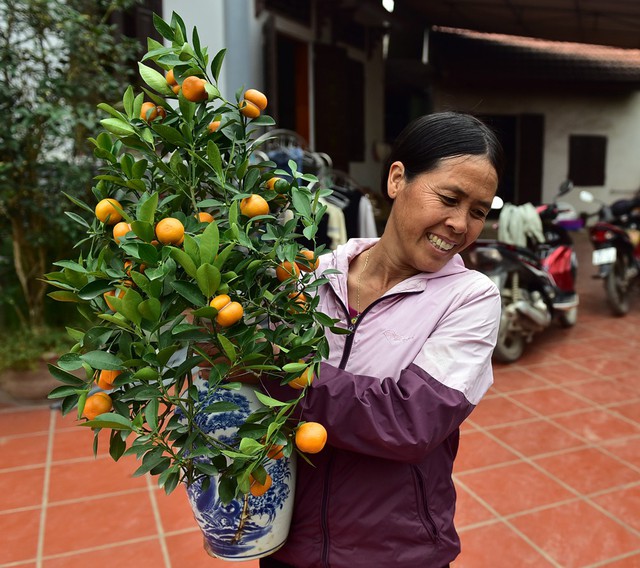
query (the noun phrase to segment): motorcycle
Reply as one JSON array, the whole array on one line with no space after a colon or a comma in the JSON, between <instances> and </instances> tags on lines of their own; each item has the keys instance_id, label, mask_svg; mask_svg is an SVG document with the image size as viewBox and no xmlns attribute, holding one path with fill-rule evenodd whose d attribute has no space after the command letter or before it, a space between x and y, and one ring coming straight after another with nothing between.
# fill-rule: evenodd
<instances>
[{"instance_id":1,"label":"motorcycle","mask_svg":"<svg viewBox=\"0 0 640 568\"><path fill-rule=\"evenodd\" d=\"M614 316L624 316L629 312L631 291L640 281L640 198L618 200L609 205L597 200L589 191L581 191L580 200L589 203L597 201L601 207L595 214L599 220L589 228L589 237L594 249L592 255L592 262L598 271L595 277L603 280L607 301Z\"/></svg>"},{"instance_id":2,"label":"motorcycle","mask_svg":"<svg viewBox=\"0 0 640 568\"><path fill-rule=\"evenodd\" d=\"M574 187L570 180L562 183L553 202L536 208L543 237L537 239L527 236L526 247L496 239L479 239L471 248L467 256L470 265L488 276L500 290L502 307L498 338L493 356L496 361L510 363L518 360L535 334L547 328L556 320L562 327L570 327L576 324L579 300L575 287L577 268L577 257L569 231L582 223L569 205L558 203L557 198L567 193Z\"/></svg>"}]
</instances>

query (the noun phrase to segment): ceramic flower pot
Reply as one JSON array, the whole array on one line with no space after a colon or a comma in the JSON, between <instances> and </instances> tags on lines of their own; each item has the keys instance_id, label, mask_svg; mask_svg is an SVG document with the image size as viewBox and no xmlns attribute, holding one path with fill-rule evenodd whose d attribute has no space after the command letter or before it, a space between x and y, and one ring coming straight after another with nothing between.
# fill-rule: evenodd
<instances>
[{"instance_id":1,"label":"ceramic flower pot","mask_svg":"<svg viewBox=\"0 0 640 568\"><path fill-rule=\"evenodd\" d=\"M272 487L261 497L249 496L224 505L217 494L217 479L213 477L207 489L203 490L202 483L195 483L186 488L194 516L204 535L205 545L211 554L228 561L245 561L266 556L274 552L284 544L288 534L292 514L295 485L295 454L290 458L269 460L265 467L273 480ZM248 415L261 406L252 386L243 386L240 391L223 390L208 394L205 380L198 379L194 382L200 393L202 408L219 401L233 402L239 409L231 411L203 414L197 418L201 429L221 440L231 442L236 429L243 424Z\"/></svg>"}]
</instances>

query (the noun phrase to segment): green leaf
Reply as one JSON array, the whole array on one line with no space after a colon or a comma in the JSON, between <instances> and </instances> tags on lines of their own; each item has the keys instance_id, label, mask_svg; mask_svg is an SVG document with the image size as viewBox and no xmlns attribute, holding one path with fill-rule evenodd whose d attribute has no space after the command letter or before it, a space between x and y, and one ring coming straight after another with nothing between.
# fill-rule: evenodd
<instances>
[{"instance_id":1,"label":"green leaf","mask_svg":"<svg viewBox=\"0 0 640 568\"><path fill-rule=\"evenodd\" d=\"M185 139L181 133L177 130L169 126L163 125L156 121L152 122L152 129L157 133L165 140L171 144L177 146L184 147L188 144Z\"/></svg>"},{"instance_id":2,"label":"green leaf","mask_svg":"<svg viewBox=\"0 0 640 568\"><path fill-rule=\"evenodd\" d=\"M219 401L213 403L209 405L205 408L199 411L200 412L208 414L208 413L225 412L230 412L235 411L239 409L238 405L228 401Z\"/></svg>"},{"instance_id":3,"label":"green leaf","mask_svg":"<svg viewBox=\"0 0 640 568\"><path fill-rule=\"evenodd\" d=\"M214 266L221 270L230 254L232 253L235 247L235 243L231 243L226 246L214 260Z\"/></svg>"},{"instance_id":4,"label":"green leaf","mask_svg":"<svg viewBox=\"0 0 640 568\"><path fill-rule=\"evenodd\" d=\"M178 293L193 305L198 306L203 306L207 302L196 285L190 282L182 281L174 281L170 284Z\"/></svg>"},{"instance_id":5,"label":"green leaf","mask_svg":"<svg viewBox=\"0 0 640 568\"><path fill-rule=\"evenodd\" d=\"M78 388L71 386L61 386L56 388L55 388L47 395L49 399L63 398L72 395L78 395Z\"/></svg>"},{"instance_id":6,"label":"green leaf","mask_svg":"<svg viewBox=\"0 0 640 568\"><path fill-rule=\"evenodd\" d=\"M118 461L119 459L124 453L126 449L126 444L121 435L117 430L112 430L112 433L110 439L109 453L114 461Z\"/></svg>"},{"instance_id":7,"label":"green leaf","mask_svg":"<svg viewBox=\"0 0 640 568\"><path fill-rule=\"evenodd\" d=\"M139 62L138 65L140 75L143 80L150 88L163 95L168 96L173 95L173 92L169 86L164 76L157 71Z\"/></svg>"},{"instance_id":8,"label":"green leaf","mask_svg":"<svg viewBox=\"0 0 640 568\"><path fill-rule=\"evenodd\" d=\"M100 124L108 131L117 136L129 136L135 134L135 129L130 125L126 122L122 120L114 118L100 120Z\"/></svg>"},{"instance_id":9,"label":"green leaf","mask_svg":"<svg viewBox=\"0 0 640 568\"><path fill-rule=\"evenodd\" d=\"M137 308L142 317L147 320L154 322L158 322L160 318L161 314L161 304L159 300L155 298L150 298L143 301L139 304Z\"/></svg>"},{"instance_id":10,"label":"green leaf","mask_svg":"<svg viewBox=\"0 0 640 568\"><path fill-rule=\"evenodd\" d=\"M84 386L86 382L72 374L67 372L62 369L51 364L48 364L48 368L51 375L57 380L68 385L79 387Z\"/></svg>"},{"instance_id":11,"label":"green leaf","mask_svg":"<svg viewBox=\"0 0 640 568\"><path fill-rule=\"evenodd\" d=\"M173 41L175 37L175 33L168 23L167 23L157 14L153 12L153 23L155 28L161 36L170 41Z\"/></svg>"},{"instance_id":12,"label":"green leaf","mask_svg":"<svg viewBox=\"0 0 640 568\"><path fill-rule=\"evenodd\" d=\"M158 399L154 398L149 401L144 410L145 418L147 423L154 432L158 428L158 414L159 406Z\"/></svg>"},{"instance_id":13,"label":"green leaf","mask_svg":"<svg viewBox=\"0 0 640 568\"><path fill-rule=\"evenodd\" d=\"M77 303L82 301L75 292L59 290L57 291L52 291L46 295L54 300L62 302L66 302Z\"/></svg>"},{"instance_id":14,"label":"green leaf","mask_svg":"<svg viewBox=\"0 0 640 568\"><path fill-rule=\"evenodd\" d=\"M131 224L132 231L141 239L149 244L155 237L155 232L154 227L151 223L135 220Z\"/></svg>"},{"instance_id":15,"label":"green leaf","mask_svg":"<svg viewBox=\"0 0 640 568\"><path fill-rule=\"evenodd\" d=\"M291 187L291 193L292 203L296 211L297 211L302 215L306 217L310 217L312 215L311 202L309 195L295 187Z\"/></svg>"},{"instance_id":16,"label":"green leaf","mask_svg":"<svg viewBox=\"0 0 640 568\"><path fill-rule=\"evenodd\" d=\"M59 367L67 371L79 370L82 366L83 361L81 359L79 354L75 353L68 353L63 355L58 359L57 363Z\"/></svg>"},{"instance_id":17,"label":"green leaf","mask_svg":"<svg viewBox=\"0 0 640 568\"><path fill-rule=\"evenodd\" d=\"M214 57L210 67L211 73L213 77L216 82L218 81L221 68L226 52L226 48L220 50Z\"/></svg>"},{"instance_id":18,"label":"green leaf","mask_svg":"<svg viewBox=\"0 0 640 568\"><path fill-rule=\"evenodd\" d=\"M207 144L207 156L214 170L220 179L224 179L224 175L222 167L222 160L219 148L213 141L209 140Z\"/></svg>"},{"instance_id":19,"label":"green leaf","mask_svg":"<svg viewBox=\"0 0 640 568\"><path fill-rule=\"evenodd\" d=\"M170 247L170 253L171 257L183 267L185 271L190 277L195 278L197 269L195 263L188 254L181 249L174 247Z\"/></svg>"},{"instance_id":20,"label":"green leaf","mask_svg":"<svg viewBox=\"0 0 640 568\"><path fill-rule=\"evenodd\" d=\"M213 476L217 475L219 471L217 467L212 464L205 462L197 461L194 465L197 470L200 471L206 475Z\"/></svg>"},{"instance_id":21,"label":"green leaf","mask_svg":"<svg viewBox=\"0 0 640 568\"><path fill-rule=\"evenodd\" d=\"M179 345L172 345L162 349L156 355L157 359L161 366L165 366L173 354L179 349Z\"/></svg>"},{"instance_id":22,"label":"green leaf","mask_svg":"<svg viewBox=\"0 0 640 568\"><path fill-rule=\"evenodd\" d=\"M237 352L233 343L222 334L218 334L217 338L226 356L232 364L236 361L237 357Z\"/></svg>"},{"instance_id":23,"label":"green leaf","mask_svg":"<svg viewBox=\"0 0 640 568\"><path fill-rule=\"evenodd\" d=\"M158 193L153 193L145 199L139 203L138 208L137 216L138 220L146 223L153 224L154 220L154 216L157 208L158 202Z\"/></svg>"},{"instance_id":24,"label":"green leaf","mask_svg":"<svg viewBox=\"0 0 640 568\"><path fill-rule=\"evenodd\" d=\"M217 314L217 311L214 307L206 306L195 310L191 313L196 317L207 318L213 320Z\"/></svg>"},{"instance_id":25,"label":"green leaf","mask_svg":"<svg viewBox=\"0 0 640 568\"><path fill-rule=\"evenodd\" d=\"M200 252L200 259L202 263L212 263L214 260L219 248L219 229L216 221L215 220L209 223L198 239Z\"/></svg>"},{"instance_id":26,"label":"green leaf","mask_svg":"<svg viewBox=\"0 0 640 568\"><path fill-rule=\"evenodd\" d=\"M288 373L295 373L300 372L309 367L309 364L305 363L288 363L288 364L283 365L282 370Z\"/></svg>"},{"instance_id":27,"label":"green leaf","mask_svg":"<svg viewBox=\"0 0 640 568\"><path fill-rule=\"evenodd\" d=\"M250 455L254 455L262 451L264 447L261 443L253 439L249 438L243 438L240 442L239 448L241 452Z\"/></svg>"},{"instance_id":28,"label":"green leaf","mask_svg":"<svg viewBox=\"0 0 640 568\"><path fill-rule=\"evenodd\" d=\"M208 298L213 296L217 290L220 284L221 278L220 270L211 264L207 263L199 267L196 272L196 281L203 294Z\"/></svg>"},{"instance_id":29,"label":"green leaf","mask_svg":"<svg viewBox=\"0 0 640 568\"><path fill-rule=\"evenodd\" d=\"M259 401L264 405L268 407L279 407L286 406L290 403L279 401L268 396L256 390L255 394Z\"/></svg>"},{"instance_id":30,"label":"green leaf","mask_svg":"<svg viewBox=\"0 0 640 568\"><path fill-rule=\"evenodd\" d=\"M53 263L55 266L59 266L65 268L67 268L75 272L85 273L88 271L84 267L76 262L72 261L65 260L61 260Z\"/></svg>"},{"instance_id":31,"label":"green leaf","mask_svg":"<svg viewBox=\"0 0 640 568\"><path fill-rule=\"evenodd\" d=\"M134 102L134 95L133 88L130 84L124 93L123 100L123 106L128 117L131 120L134 116L133 112Z\"/></svg>"},{"instance_id":32,"label":"green leaf","mask_svg":"<svg viewBox=\"0 0 640 568\"><path fill-rule=\"evenodd\" d=\"M95 369L106 370L124 370L124 367L120 358L108 352L95 350L97 351L91 351L85 354L80 355L80 359Z\"/></svg>"},{"instance_id":33,"label":"green leaf","mask_svg":"<svg viewBox=\"0 0 640 568\"><path fill-rule=\"evenodd\" d=\"M130 420L116 413L105 413L96 417L95 419L80 423L79 425L92 428L108 428L118 430L133 431L133 426Z\"/></svg>"},{"instance_id":34,"label":"green leaf","mask_svg":"<svg viewBox=\"0 0 640 568\"><path fill-rule=\"evenodd\" d=\"M140 294L132 288L128 288L121 302L121 306L119 307L118 312L137 325L140 325L142 316L138 310L138 306L143 300Z\"/></svg>"},{"instance_id":35,"label":"green leaf","mask_svg":"<svg viewBox=\"0 0 640 568\"><path fill-rule=\"evenodd\" d=\"M200 265L200 258L199 247L197 241L193 237L188 234L184 234L183 249L195 263L196 267Z\"/></svg>"},{"instance_id":36,"label":"green leaf","mask_svg":"<svg viewBox=\"0 0 640 568\"><path fill-rule=\"evenodd\" d=\"M113 285L109 281L103 280L95 280L89 283L81 289L79 290L78 295L81 299L86 300L91 300L97 297L110 290L113 290Z\"/></svg>"}]
</instances>

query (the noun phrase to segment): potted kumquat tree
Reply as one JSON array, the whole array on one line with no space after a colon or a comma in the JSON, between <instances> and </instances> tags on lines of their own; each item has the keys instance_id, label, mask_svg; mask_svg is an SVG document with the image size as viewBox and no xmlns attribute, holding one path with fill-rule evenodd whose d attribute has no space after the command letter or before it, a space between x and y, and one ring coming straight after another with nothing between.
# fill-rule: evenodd
<instances>
[{"instance_id":1,"label":"potted kumquat tree","mask_svg":"<svg viewBox=\"0 0 640 568\"><path fill-rule=\"evenodd\" d=\"M68 214L87 231L78 258L56 262L59 271L46 274L56 300L76 303L87 329L68 329L76 344L49 369L62 384L48 396L61 400L62 413L77 412L79 424L95 430L94 452L100 431L108 430L111 457L133 454L142 462L135 475L154 474L167 493L184 483L210 552L231 559L256 558L281 547L285 537L272 531L276 517L290 518L296 454L321 451L327 434L318 423L300 423L290 418L328 349L324 329L336 323L318 311L314 290L325 281L314 274L321 248L304 249L299 241L312 242L325 208L319 201L329 190L317 188L317 178L299 172L290 161L291 171L278 170L275 163L254 158L258 131L275 123L266 113L267 97L255 89L238 90L235 101L224 100L216 86L225 51L210 59L194 28L190 44L183 20L175 13L169 23L155 16L155 27L166 40L166 46L151 39L138 69L145 86L138 94L129 86L118 109L102 103L104 131L91 140L104 167L95 179L93 204L73 200L87 215ZM268 396L268 384L291 386L291 401L281 402ZM246 385L248 376L261 380L261 387Z\"/></svg>"}]
</instances>

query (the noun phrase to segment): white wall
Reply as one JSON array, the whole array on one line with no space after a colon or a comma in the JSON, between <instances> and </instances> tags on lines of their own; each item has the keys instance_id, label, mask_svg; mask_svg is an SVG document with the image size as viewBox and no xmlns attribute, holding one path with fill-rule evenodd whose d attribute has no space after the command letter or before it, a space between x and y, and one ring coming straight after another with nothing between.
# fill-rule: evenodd
<instances>
[{"instance_id":1,"label":"white wall","mask_svg":"<svg viewBox=\"0 0 640 568\"><path fill-rule=\"evenodd\" d=\"M536 113L545 115L545 143L543 163L543 200L552 199L559 185L568 175L569 135L602 135L608 138L605 180L605 186L586 188L599 198L609 201L627 196L640 186L640 93L628 95L599 95L593 94L575 95L547 93L531 95L520 93L497 94L493 91L474 90L473 95L439 88L434 91L436 111L445 108L471 111L483 114L510 115L524 113ZM579 191L574 191L562 200L574 203L580 211L592 211L593 207L580 202L578 198Z\"/></svg>"},{"instance_id":2,"label":"white wall","mask_svg":"<svg viewBox=\"0 0 640 568\"><path fill-rule=\"evenodd\" d=\"M254 88L263 90L261 42L261 19L255 19L254 0L191 0L187 2L178 0L163 0L163 19L170 21L171 15L174 11L184 20L190 43L193 28L197 27L201 45L208 47L209 63L220 49L227 49L218 85L224 98L234 102L234 93L241 88Z\"/></svg>"}]
</instances>

